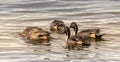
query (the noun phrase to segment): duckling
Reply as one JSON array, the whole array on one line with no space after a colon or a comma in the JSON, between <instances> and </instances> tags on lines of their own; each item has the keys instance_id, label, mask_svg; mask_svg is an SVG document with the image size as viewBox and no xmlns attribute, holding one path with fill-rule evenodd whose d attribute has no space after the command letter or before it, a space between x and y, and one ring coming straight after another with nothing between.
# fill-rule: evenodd
<instances>
[{"instance_id":1,"label":"duckling","mask_svg":"<svg viewBox=\"0 0 120 62\"><path fill-rule=\"evenodd\" d=\"M22 33L19 34L23 37L27 37L27 36L31 30L33 30L38 31L43 29L40 28L31 26L27 26L29 27L26 27Z\"/></svg>"},{"instance_id":2,"label":"duckling","mask_svg":"<svg viewBox=\"0 0 120 62\"><path fill-rule=\"evenodd\" d=\"M32 43L30 42L37 43L45 43L42 41L47 40L44 42L49 43L50 35L51 34L47 31L44 31L43 29L36 27L28 26L30 27L28 27L20 34L22 37L28 39L26 40L30 40L26 43Z\"/></svg>"},{"instance_id":3,"label":"duckling","mask_svg":"<svg viewBox=\"0 0 120 62\"><path fill-rule=\"evenodd\" d=\"M67 40L66 44L67 46L65 47L69 50L74 50L76 47L78 50L83 49L82 44L83 42L81 37L79 36L70 36L70 29L67 27L65 27L65 31L64 31L67 36L67 38L66 42Z\"/></svg>"},{"instance_id":4,"label":"duckling","mask_svg":"<svg viewBox=\"0 0 120 62\"><path fill-rule=\"evenodd\" d=\"M75 34L73 35L81 35L85 33L87 36L91 36L90 37L95 39L96 38L100 38L106 34L100 34L100 29L87 29L83 30L78 33L78 26L76 22L72 22L70 25L70 28L73 28Z\"/></svg>"},{"instance_id":5,"label":"duckling","mask_svg":"<svg viewBox=\"0 0 120 62\"><path fill-rule=\"evenodd\" d=\"M54 20L50 25L50 31L60 34L64 34L64 30L65 26L64 22L60 20Z\"/></svg>"}]
</instances>

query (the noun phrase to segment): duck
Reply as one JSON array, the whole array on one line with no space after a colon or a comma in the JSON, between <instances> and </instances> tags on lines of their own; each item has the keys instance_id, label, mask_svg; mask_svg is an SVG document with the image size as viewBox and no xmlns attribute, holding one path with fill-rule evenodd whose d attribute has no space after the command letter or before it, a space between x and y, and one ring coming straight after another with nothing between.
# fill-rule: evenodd
<instances>
[{"instance_id":1,"label":"duck","mask_svg":"<svg viewBox=\"0 0 120 62\"><path fill-rule=\"evenodd\" d=\"M65 27L65 29L64 33L65 33L67 37L66 42L66 50L67 48L70 52L70 50L75 50L75 49L79 50L83 49L82 45L83 43L82 38L79 36L70 36L71 32L70 34L70 30L69 27Z\"/></svg>"},{"instance_id":2,"label":"duck","mask_svg":"<svg viewBox=\"0 0 120 62\"><path fill-rule=\"evenodd\" d=\"M50 25L50 31L53 32L60 34L64 34L65 25L63 21L61 20L54 20Z\"/></svg>"},{"instance_id":3,"label":"duck","mask_svg":"<svg viewBox=\"0 0 120 62\"><path fill-rule=\"evenodd\" d=\"M74 32L73 31L74 35L85 36L85 37L88 36L92 38L93 39L100 38L105 35L107 34L102 34L100 33L100 29L90 29L80 30L82 31L78 32L78 26L76 22L72 22L70 25L70 28L72 28Z\"/></svg>"},{"instance_id":4,"label":"duck","mask_svg":"<svg viewBox=\"0 0 120 62\"><path fill-rule=\"evenodd\" d=\"M48 44L46 43L51 44L49 43L50 37L50 32L44 30L40 28L31 26L29 26L25 28L22 33L20 33L21 36L26 39L29 40L27 43L45 43ZM46 41L45 42L45 40L46 40Z\"/></svg>"}]
</instances>

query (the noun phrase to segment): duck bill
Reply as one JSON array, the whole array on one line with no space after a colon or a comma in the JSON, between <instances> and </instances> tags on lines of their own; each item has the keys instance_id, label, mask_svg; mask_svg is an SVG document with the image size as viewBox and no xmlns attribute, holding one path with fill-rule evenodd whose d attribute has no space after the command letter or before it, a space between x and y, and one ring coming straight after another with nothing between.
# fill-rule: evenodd
<instances>
[{"instance_id":1,"label":"duck bill","mask_svg":"<svg viewBox=\"0 0 120 62\"><path fill-rule=\"evenodd\" d=\"M23 37L26 37L26 34L22 33L19 34Z\"/></svg>"},{"instance_id":2,"label":"duck bill","mask_svg":"<svg viewBox=\"0 0 120 62\"><path fill-rule=\"evenodd\" d=\"M53 26L54 29L57 30L58 26Z\"/></svg>"},{"instance_id":3,"label":"duck bill","mask_svg":"<svg viewBox=\"0 0 120 62\"><path fill-rule=\"evenodd\" d=\"M73 27L72 26L68 27L73 29Z\"/></svg>"}]
</instances>

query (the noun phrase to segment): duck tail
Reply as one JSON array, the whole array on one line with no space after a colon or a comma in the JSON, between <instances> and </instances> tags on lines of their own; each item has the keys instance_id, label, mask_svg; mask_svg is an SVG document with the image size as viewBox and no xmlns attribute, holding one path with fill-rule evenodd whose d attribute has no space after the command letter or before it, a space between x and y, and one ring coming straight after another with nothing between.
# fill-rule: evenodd
<instances>
[{"instance_id":1,"label":"duck tail","mask_svg":"<svg viewBox=\"0 0 120 62\"><path fill-rule=\"evenodd\" d=\"M101 37L107 34L97 34L96 37Z\"/></svg>"}]
</instances>

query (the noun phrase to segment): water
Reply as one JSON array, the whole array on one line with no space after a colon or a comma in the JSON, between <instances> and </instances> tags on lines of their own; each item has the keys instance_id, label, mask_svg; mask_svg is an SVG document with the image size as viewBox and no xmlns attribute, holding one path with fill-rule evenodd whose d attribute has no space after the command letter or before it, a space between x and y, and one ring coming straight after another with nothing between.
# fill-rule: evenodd
<instances>
[{"instance_id":1,"label":"water","mask_svg":"<svg viewBox=\"0 0 120 62\"><path fill-rule=\"evenodd\" d=\"M0 0L0 62L34 62L32 61L41 62L39 61L48 62L74 62L120 62L120 30L120 17L120 1L118 0ZM100 28L102 33L106 33L107 35L103 37L107 40L105 41L97 42L93 42L91 47L87 48L83 49L85 50L75 51L70 51L70 52L64 49L62 46L64 46L65 39L63 37L66 35L59 35L55 34L54 36L56 39L51 41L52 45L50 47L42 46L37 46L25 44L23 39L15 34L16 32L20 32L27 26L35 26L40 27L48 31L49 31L49 25L54 19L59 19L64 21L67 26L73 21L77 22L79 26L79 31L83 29L92 28ZM51 51L48 50L51 49Z\"/></svg>"}]
</instances>

